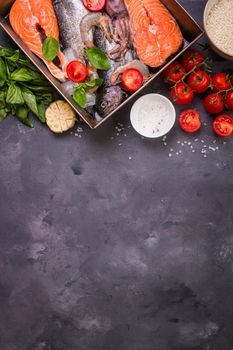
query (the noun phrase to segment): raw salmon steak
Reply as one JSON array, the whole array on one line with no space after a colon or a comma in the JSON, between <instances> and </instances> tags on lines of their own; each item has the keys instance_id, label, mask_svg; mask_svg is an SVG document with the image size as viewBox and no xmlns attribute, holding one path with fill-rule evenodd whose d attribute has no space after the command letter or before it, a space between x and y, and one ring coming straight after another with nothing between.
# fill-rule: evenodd
<instances>
[{"instance_id":1,"label":"raw salmon steak","mask_svg":"<svg viewBox=\"0 0 233 350\"><path fill-rule=\"evenodd\" d=\"M183 42L182 34L178 25L172 16L162 3L158 0L124 0L128 10L130 18L133 37L136 50L139 57L142 62L151 67L157 67L163 64L167 58L176 52L181 46Z\"/></svg>"},{"instance_id":2,"label":"raw salmon steak","mask_svg":"<svg viewBox=\"0 0 233 350\"><path fill-rule=\"evenodd\" d=\"M58 80L63 81L65 80L65 74L62 69L56 66L53 62L49 62L43 57L42 50L43 40L47 37L53 36L59 42L59 31L57 21L51 0L16 0L13 5L10 12L10 21L11 25L14 30L21 38L29 48L29 49L43 60L48 67L50 71ZM60 60L61 65L65 67L65 59L60 50L57 55Z\"/></svg>"}]
</instances>

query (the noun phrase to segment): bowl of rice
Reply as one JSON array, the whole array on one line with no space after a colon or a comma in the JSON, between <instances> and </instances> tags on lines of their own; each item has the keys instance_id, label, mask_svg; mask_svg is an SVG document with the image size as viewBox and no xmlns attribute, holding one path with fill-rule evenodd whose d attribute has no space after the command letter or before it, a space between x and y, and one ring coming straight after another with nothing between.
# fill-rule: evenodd
<instances>
[{"instance_id":1,"label":"bowl of rice","mask_svg":"<svg viewBox=\"0 0 233 350\"><path fill-rule=\"evenodd\" d=\"M214 51L222 57L229 60L233 60L233 0L208 0L204 12L204 28L209 42Z\"/></svg>"}]
</instances>

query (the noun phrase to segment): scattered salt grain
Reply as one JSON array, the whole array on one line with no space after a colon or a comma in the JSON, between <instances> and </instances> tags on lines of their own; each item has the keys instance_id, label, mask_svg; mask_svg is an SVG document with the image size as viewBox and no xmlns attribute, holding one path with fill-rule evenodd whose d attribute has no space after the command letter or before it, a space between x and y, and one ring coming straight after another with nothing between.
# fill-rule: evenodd
<instances>
[{"instance_id":1,"label":"scattered salt grain","mask_svg":"<svg viewBox=\"0 0 233 350\"><path fill-rule=\"evenodd\" d=\"M170 152L168 156L171 157L172 157L172 154Z\"/></svg>"},{"instance_id":2,"label":"scattered salt grain","mask_svg":"<svg viewBox=\"0 0 233 350\"><path fill-rule=\"evenodd\" d=\"M129 156L128 159L131 160L132 158L133 157Z\"/></svg>"},{"instance_id":3,"label":"scattered salt grain","mask_svg":"<svg viewBox=\"0 0 233 350\"><path fill-rule=\"evenodd\" d=\"M167 144L168 143L164 142L164 146L167 146Z\"/></svg>"},{"instance_id":4,"label":"scattered salt grain","mask_svg":"<svg viewBox=\"0 0 233 350\"><path fill-rule=\"evenodd\" d=\"M193 153L195 153L195 150L192 150Z\"/></svg>"},{"instance_id":5,"label":"scattered salt grain","mask_svg":"<svg viewBox=\"0 0 233 350\"><path fill-rule=\"evenodd\" d=\"M198 141L198 138L197 138L193 141L196 142Z\"/></svg>"},{"instance_id":6,"label":"scattered salt grain","mask_svg":"<svg viewBox=\"0 0 233 350\"><path fill-rule=\"evenodd\" d=\"M188 145L191 145L191 142L188 142Z\"/></svg>"}]
</instances>

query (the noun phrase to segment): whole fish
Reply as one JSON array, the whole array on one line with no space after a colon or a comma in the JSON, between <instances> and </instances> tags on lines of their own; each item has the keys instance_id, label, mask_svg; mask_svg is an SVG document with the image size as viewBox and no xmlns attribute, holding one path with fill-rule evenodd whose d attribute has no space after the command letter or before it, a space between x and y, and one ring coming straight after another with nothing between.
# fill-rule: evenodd
<instances>
[{"instance_id":1,"label":"whole fish","mask_svg":"<svg viewBox=\"0 0 233 350\"><path fill-rule=\"evenodd\" d=\"M80 29L80 23L83 17L89 13L83 4L82 0L52 0L56 16L58 21L60 37L63 49L71 48L76 51L78 57L82 58L84 54L84 46L81 38Z\"/></svg>"}]
</instances>

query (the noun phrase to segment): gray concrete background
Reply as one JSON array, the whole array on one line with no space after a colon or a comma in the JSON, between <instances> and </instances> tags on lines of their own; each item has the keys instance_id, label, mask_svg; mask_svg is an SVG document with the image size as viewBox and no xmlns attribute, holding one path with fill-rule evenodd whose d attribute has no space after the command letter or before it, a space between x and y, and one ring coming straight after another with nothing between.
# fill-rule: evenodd
<instances>
[{"instance_id":1,"label":"gray concrete background","mask_svg":"<svg viewBox=\"0 0 233 350\"><path fill-rule=\"evenodd\" d=\"M233 317L233 220L232 216L233 178L233 166L232 139L224 141L216 138L211 129L211 118L205 114L201 98L196 98L193 104L200 112L205 124L198 135L184 135L176 125L165 142L141 139L129 126L129 105L100 129L92 131L82 125L83 132L74 130L73 134L55 136L37 122L33 131L17 123L11 116L0 125L0 350L229 350L233 349L232 321ZM182 4L200 23L205 1L182 0ZM232 63L215 58L215 70L232 69ZM159 79L147 92L155 91L168 94L168 90ZM8 39L1 33L1 43ZM119 133L116 129L117 123L121 123Z\"/></svg>"}]
</instances>

